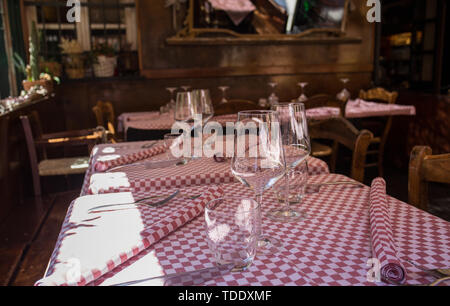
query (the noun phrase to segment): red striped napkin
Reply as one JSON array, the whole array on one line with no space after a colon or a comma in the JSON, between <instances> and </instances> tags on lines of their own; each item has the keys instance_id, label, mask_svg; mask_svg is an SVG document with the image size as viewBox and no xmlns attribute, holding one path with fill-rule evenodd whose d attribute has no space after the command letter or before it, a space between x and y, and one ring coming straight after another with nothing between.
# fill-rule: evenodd
<instances>
[{"instance_id":1,"label":"red striped napkin","mask_svg":"<svg viewBox=\"0 0 450 306\"><path fill-rule=\"evenodd\" d=\"M386 184L383 178L377 178L372 181L370 193L370 224L372 248L373 257L377 258L380 262L380 272L382 280L388 281L392 281L396 283L403 283L406 279L406 274L405 269L397 257L395 244L389 212L386 194Z\"/></svg>"},{"instance_id":2,"label":"red striped napkin","mask_svg":"<svg viewBox=\"0 0 450 306\"><path fill-rule=\"evenodd\" d=\"M113 156L115 155L109 156L101 156L101 159L97 160L94 165L95 172L102 172L114 167L133 163L165 152L167 148L164 143L154 145L150 148L136 152L120 156L121 155ZM110 160L109 157L113 157Z\"/></svg>"},{"instance_id":3,"label":"red striped napkin","mask_svg":"<svg viewBox=\"0 0 450 306\"><path fill-rule=\"evenodd\" d=\"M145 212L138 209L130 209L113 212L110 211L95 215L86 213L88 209L102 204L100 198L105 202L111 203L111 199L115 200L114 205L119 199L126 202L128 194L124 193L106 195L81 197L75 200L64 223L52 257L51 268L46 277L36 282L37 286L82 286L88 284L114 269L171 233L175 231L202 213L206 204L212 200L223 196L223 192L218 186L208 188L198 199L190 201L183 200L171 213L156 222L152 223L152 218L148 219Z\"/></svg>"}]
</instances>

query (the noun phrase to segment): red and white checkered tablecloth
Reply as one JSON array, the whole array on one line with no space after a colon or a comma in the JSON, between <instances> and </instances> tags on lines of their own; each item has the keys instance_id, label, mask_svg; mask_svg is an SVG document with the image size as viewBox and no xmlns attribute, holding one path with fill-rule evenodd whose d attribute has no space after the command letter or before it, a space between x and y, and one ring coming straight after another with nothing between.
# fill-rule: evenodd
<instances>
[{"instance_id":1,"label":"red and white checkered tablecloth","mask_svg":"<svg viewBox=\"0 0 450 306\"><path fill-rule=\"evenodd\" d=\"M137 121L153 119L157 118L161 114L159 112L155 111L151 112L137 112L123 113L117 117L117 128L118 132L122 132L126 130L125 128L124 130L125 122L132 121Z\"/></svg>"},{"instance_id":2,"label":"red and white checkered tablecloth","mask_svg":"<svg viewBox=\"0 0 450 306\"><path fill-rule=\"evenodd\" d=\"M346 106L346 112L345 116L348 118L358 118L384 116L401 115L415 115L415 106L370 102L359 99L354 100L349 100ZM119 132L122 128L125 132L130 127L138 129L151 130L170 130L174 122L173 113L160 115L155 117L155 113L126 113L119 116ZM330 107L321 107L317 108L309 109L306 112L307 118L312 119L321 120L338 116L340 112L338 108ZM227 122L235 122L237 118L236 114L212 117L211 121L215 121L223 125Z\"/></svg>"},{"instance_id":3,"label":"red and white checkered tablecloth","mask_svg":"<svg viewBox=\"0 0 450 306\"><path fill-rule=\"evenodd\" d=\"M108 155L129 154L136 151L143 150L139 148L146 142L137 142L133 143L126 143L111 145L103 144L95 147L90 161L90 165L87 171L81 195L117 192L132 192L135 197L140 198L152 191L167 188L194 185L218 184L235 182L235 179L231 173L229 161L220 163L211 158L200 158L189 161L186 165L174 166L169 168L147 169L145 164L129 165L110 172L95 172L93 166L98 158L103 158ZM311 157L308 160L308 169L310 175L329 173L328 165L322 160ZM165 159L166 155L164 153L147 159L152 161Z\"/></svg>"},{"instance_id":4,"label":"red and white checkered tablecloth","mask_svg":"<svg viewBox=\"0 0 450 306\"><path fill-rule=\"evenodd\" d=\"M372 256L369 214L369 200L370 188L345 185L322 186L319 192L307 195L299 207L307 216L304 220L290 223L277 222L264 217L268 211L280 205L272 188L265 192L262 206L264 234L278 239L283 244L278 252L269 256L258 253L253 264L245 272L231 272L218 278L209 280L203 285L221 285L225 286L242 285L375 285L366 278L370 268L367 263ZM196 270L213 266L214 260L206 242L204 228L204 217L201 215L185 225L93 281L89 285L107 285L155 276ZM406 284L424 284L430 282L434 279L403 260L409 259L426 268L444 268L450 266L450 223L429 214L388 196L387 200L398 257L405 265L407 272ZM143 207L138 210L144 220L159 220L186 203L186 199L180 197L174 199L162 209L158 208ZM52 273L59 254L58 250L66 237L69 217L76 208L71 204L59 238L50 262L48 276ZM225 194L240 197L252 197L252 191L238 182L219 186ZM333 174L310 176L309 183L316 183L351 180L344 176ZM197 185L182 188L180 193L192 195L200 193L204 190L204 186ZM112 213L122 217L123 210L119 209L99 215L108 219ZM125 217L115 224L120 229L127 231L127 221ZM84 220L82 229L89 229L90 220ZM171 190L157 190L154 194L167 194ZM162 285L156 281L139 285L151 284ZM131 207L123 209L134 211L137 209ZM77 235L77 229L73 229L73 235ZM91 256L95 256L94 249Z\"/></svg>"},{"instance_id":5,"label":"red and white checkered tablecloth","mask_svg":"<svg viewBox=\"0 0 450 306\"><path fill-rule=\"evenodd\" d=\"M156 118L154 117L147 117L144 115L140 117L136 117L135 116L136 120L129 120L123 122L124 131L126 132L128 128L132 127L131 128L147 130L171 130L175 122L173 114L165 113ZM210 121L218 122L220 125L225 126L227 122L235 122L237 118L237 114L233 114L229 115L225 115L217 116L213 117Z\"/></svg>"}]
</instances>

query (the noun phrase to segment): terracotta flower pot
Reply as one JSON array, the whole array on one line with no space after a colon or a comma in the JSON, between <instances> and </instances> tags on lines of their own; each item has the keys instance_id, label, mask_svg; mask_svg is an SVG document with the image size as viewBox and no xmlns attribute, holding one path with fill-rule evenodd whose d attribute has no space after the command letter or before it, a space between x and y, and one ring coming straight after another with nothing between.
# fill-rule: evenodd
<instances>
[{"instance_id":1,"label":"terracotta flower pot","mask_svg":"<svg viewBox=\"0 0 450 306\"><path fill-rule=\"evenodd\" d=\"M49 93L53 92L53 81L45 80L32 81L28 81L24 80L23 82L23 86L25 91L29 91L33 86L38 85L39 85L45 88L48 92Z\"/></svg>"}]
</instances>

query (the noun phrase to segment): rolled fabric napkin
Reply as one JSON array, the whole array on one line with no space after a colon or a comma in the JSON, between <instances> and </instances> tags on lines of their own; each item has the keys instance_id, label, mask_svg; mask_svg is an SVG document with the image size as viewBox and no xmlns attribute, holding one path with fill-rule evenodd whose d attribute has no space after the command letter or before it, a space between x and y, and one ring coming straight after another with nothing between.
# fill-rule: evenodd
<instances>
[{"instance_id":1,"label":"rolled fabric napkin","mask_svg":"<svg viewBox=\"0 0 450 306\"><path fill-rule=\"evenodd\" d=\"M406 279L406 270L400 261L397 256L392 227L390 220L386 192L386 184L383 178L377 178L372 181L370 193L370 206L369 210L370 214L370 227L372 250L372 256L378 259L380 263L380 272L382 280L392 281L396 283L404 283Z\"/></svg>"},{"instance_id":2,"label":"rolled fabric napkin","mask_svg":"<svg viewBox=\"0 0 450 306\"><path fill-rule=\"evenodd\" d=\"M35 286L82 286L88 284L114 269L171 233L175 231L202 213L206 204L210 201L223 196L223 192L218 186L208 188L198 199L188 201L184 200L166 216L154 223L141 209L130 209L91 214L86 212L91 208L104 204L115 204L126 203L133 197L128 193L120 193L96 196L87 196L76 199L69 210L69 215L66 219L56 245L49 271L47 276L36 282Z\"/></svg>"},{"instance_id":3,"label":"rolled fabric napkin","mask_svg":"<svg viewBox=\"0 0 450 306\"><path fill-rule=\"evenodd\" d=\"M166 145L163 143L157 144L153 147L128 154L124 155L105 155L95 161L94 168L96 172L102 172L114 167L133 163L165 152L167 149Z\"/></svg>"}]
</instances>

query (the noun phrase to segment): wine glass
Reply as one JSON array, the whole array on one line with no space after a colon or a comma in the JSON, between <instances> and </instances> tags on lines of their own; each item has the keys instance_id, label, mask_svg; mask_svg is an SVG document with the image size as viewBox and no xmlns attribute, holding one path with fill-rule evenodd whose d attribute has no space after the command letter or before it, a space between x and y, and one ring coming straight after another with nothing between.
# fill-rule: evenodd
<instances>
[{"instance_id":1,"label":"wine glass","mask_svg":"<svg viewBox=\"0 0 450 306\"><path fill-rule=\"evenodd\" d=\"M347 78L342 78L340 79L343 84L343 89L337 94L336 98L341 101L345 102L349 100L351 96L350 92L346 89L346 85L349 81L349 79Z\"/></svg>"},{"instance_id":2,"label":"wine glass","mask_svg":"<svg viewBox=\"0 0 450 306\"><path fill-rule=\"evenodd\" d=\"M183 92L179 92L177 93L177 97L174 116L175 117L175 121L187 123L187 124L192 125L194 122L194 115L196 110L195 109L193 94L190 92L187 91Z\"/></svg>"},{"instance_id":3,"label":"wine glass","mask_svg":"<svg viewBox=\"0 0 450 306\"><path fill-rule=\"evenodd\" d=\"M307 175L307 171L300 172L296 170L306 159L310 155L311 149L307 125L305 107L303 103L282 103L271 106L279 115L282 143L286 164L286 173L281 185L278 189L284 194L284 207L274 209L269 212L269 217L274 220L285 221L290 221L297 220L303 217L302 213L290 207L289 204L291 198L297 198L297 191L291 191L289 187L290 185L290 178L294 178L297 176L303 176Z\"/></svg>"},{"instance_id":4,"label":"wine glass","mask_svg":"<svg viewBox=\"0 0 450 306\"><path fill-rule=\"evenodd\" d=\"M285 175L285 162L280 133L278 117L278 113L270 110L262 110L260 111L244 111L238 112L234 146L234 155L232 159L231 168L232 173L239 181L253 190L257 203L261 206L263 192L272 186ZM273 238L265 236L261 233L258 244L260 249L268 251L279 245L279 241Z\"/></svg>"},{"instance_id":5,"label":"wine glass","mask_svg":"<svg viewBox=\"0 0 450 306\"><path fill-rule=\"evenodd\" d=\"M274 105L274 104L278 103L279 99L277 95L275 93L275 89L277 85L277 83L275 82L270 82L267 84L271 87L272 91L272 92L268 98L268 101L270 105Z\"/></svg>"},{"instance_id":6,"label":"wine glass","mask_svg":"<svg viewBox=\"0 0 450 306\"><path fill-rule=\"evenodd\" d=\"M210 91L207 89L197 89L192 92L194 96L194 98L197 104L200 105L200 112L202 115L202 121L203 125L212 118L214 114L214 110L210 96Z\"/></svg>"},{"instance_id":7,"label":"wine glass","mask_svg":"<svg viewBox=\"0 0 450 306\"><path fill-rule=\"evenodd\" d=\"M181 86L182 89L186 92L192 87L190 86L185 85Z\"/></svg>"},{"instance_id":8,"label":"wine glass","mask_svg":"<svg viewBox=\"0 0 450 306\"><path fill-rule=\"evenodd\" d=\"M304 88L309 84L306 82L301 82L297 83L298 87L299 85L301 89L301 95L298 97L297 102L304 102L309 99L307 97L304 93Z\"/></svg>"},{"instance_id":9,"label":"wine glass","mask_svg":"<svg viewBox=\"0 0 450 306\"><path fill-rule=\"evenodd\" d=\"M170 93L170 100L168 104L169 104L169 108L172 112L175 108L175 104L176 104L174 97L174 93L176 89L177 91L177 87L167 87L166 90L168 90Z\"/></svg>"},{"instance_id":10,"label":"wine glass","mask_svg":"<svg viewBox=\"0 0 450 306\"><path fill-rule=\"evenodd\" d=\"M226 90L230 89L229 88L229 86L221 86L217 87L222 91L222 99L220 103L221 104L227 103L228 101L226 97Z\"/></svg>"}]
</instances>

